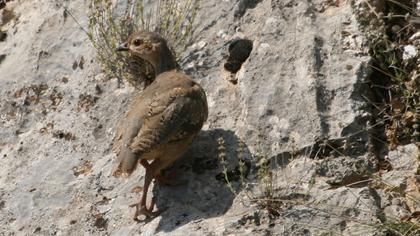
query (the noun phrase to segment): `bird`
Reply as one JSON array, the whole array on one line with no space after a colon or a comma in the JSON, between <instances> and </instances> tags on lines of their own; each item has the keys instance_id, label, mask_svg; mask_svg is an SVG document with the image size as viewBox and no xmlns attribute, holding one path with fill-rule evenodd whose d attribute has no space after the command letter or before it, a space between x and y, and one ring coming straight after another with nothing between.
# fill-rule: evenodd
<instances>
[{"instance_id":1,"label":"bird","mask_svg":"<svg viewBox=\"0 0 420 236\"><path fill-rule=\"evenodd\" d=\"M127 51L132 59L138 58L149 63L153 68L156 79L134 98L123 119L119 122L113 144L113 149L117 156L112 175L118 177L127 177L131 175L139 163L145 168L144 186L140 202L129 206L136 208L133 220L138 220L138 216L143 215L147 218L156 216L160 213L153 211L157 198L152 198L150 205L146 207L148 188L154 178L160 184L170 184L169 180L162 172L184 154L200 131L208 116L208 108L206 94L203 88L196 82L177 68L175 58L168 46L167 41L157 33L146 31L140 31L130 35L126 42L120 44L115 50L120 51Z\"/></svg>"}]
</instances>

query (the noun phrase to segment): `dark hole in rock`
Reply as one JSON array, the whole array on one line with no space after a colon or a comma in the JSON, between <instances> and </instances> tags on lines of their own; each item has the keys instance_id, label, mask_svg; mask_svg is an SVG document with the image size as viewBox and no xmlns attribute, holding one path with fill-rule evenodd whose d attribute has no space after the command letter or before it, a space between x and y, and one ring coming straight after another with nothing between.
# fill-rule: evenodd
<instances>
[{"instance_id":1,"label":"dark hole in rock","mask_svg":"<svg viewBox=\"0 0 420 236\"><path fill-rule=\"evenodd\" d=\"M0 42L1 42L5 41L7 37L7 33L3 31L0 31Z\"/></svg>"},{"instance_id":2,"label":"dark hole in rock","mask_svg":"<svg viewBox=\"0 0 420 236\"><path fill-rule=\"evenodd\" d=\"M44 58L50 54L46 51L41 50L38 54L38 58Z\"/></svg>"},{"instance_id":3,"label":"dark hole in rock","mask_svg":"<svg viewBox=\"0 0 420 236\"><path fill-rule=\"evenodd\" d=\"M13 11L11 10L5 9L2 11L1 18L1 25L5 25L12 20L16 18L16 17Z\"/></svg>"},{"instance_id":4,"label":"dark hole in rock","mask_svg":"<svg viewBox=\"0 0 420 236\"><path fill-rule=\"evenodd\" d=\"M6 57L6 55L5 54L1 54L0 57L0 63L2 63L2 62Z\"/></svg>"},{"instance_id":5,"label":"dark hole in rock","mask_svg":"<svg viewBox=\"0 0 420 236\"><path fill-rule=\"evenodd\" d=\"M100 229L108 228L107 227L108 220L104 218L103 218L102 214L98 214L97 216L96 214L95 224L94 222L95 227L99 228Z\"/></svg>"},{"instance_id":6,"label":"dark hole in rock","mask_svg":"<svg viewBox=\"0 0 420 236\"><path fill-rule=\"evenodd\" d=\"M246 12L249 9L255 8L260 1L261 3L261 0L240 0L240 1L237 7L234 12L234 16L237 18L242 17Z\"/></svg>"},{"instance_id":7,"label":"dark hole in rock","mask_svg":"<svg viewBox=\"0 0 420 236\"><path fill-rule=\"evenodd\" d=\"M33 233L39 233L41 231L41 227L37 227L34 231Z\"/></svg>"},{"instance_id":8,"label":"dark hole in rock","mask_svg":"<svg viewBox=\"0 0 420 236\"><path fill-rule=\"evenodd\" d=\"M103 93L101 92L103 92L101 87L97 84L95 87L96 94L99 95Z\"/></svg>"},{"instance_id":9,"label":"dark hole in rock","mask_svg":"<svg viewBox=\"0 0 420 236\"><path fill-rule=\"evenodd\" d=\"M80 69L84 70L82 69L84 69L84 65L85 61L84 57L82 56L80 60L78 65Z\"/></svg>"},{"instance_id":10,"label":"dark hole in rock","mask_svg":"<svg viewBox=\"0 0 420 236\"><path fill-rule=\"evenodd\" d=\"M5 6L6 8L6 3L12 1L10 0L0 0L0 10L4 8Z\"/></svg>"},{"instance_id":11,"label":"dark hole in rock","mask_svg":"<svg viewBox=\"0 0 420 236\"><path fill-rule=\"evenodd\" d=\"M252 51L253 45L252 41L247 39L233 39L229 44L229 49L228 47L229 55L229 56L226 63L224 64L224 68L228 71L235 73L240 69L242 65L247 59Z\"/></svg>"},{"instance_id":12,"label":"dark hole in rock","mask_svg":"<svg viewBox=\"0 0 420 236\"><path fill-rule=\"evenodd\" d=\"M66 132L59 130L52 132L52 136L55 138L64 139L68 141L73 140L75 140L75 135L69 132Z\"/></svg>"},{"instance_id":13,"label":"dark hole in rock","mask_svg":"<svg viewBox=\"0 0 420 236\"><path fill-rule=\"evenodd\" d=\"M78 66L78 63L76 59L73 63L72 68L74 70L76 70Z\"/></svg>"},{"instance_id":14,"label":"dark hole in rock","mask_svg":"<svg viewBox=\"0 0 420 236\"><path fill-rule=\"evenodd\" d=\"M63 12L63 17L65 21L68 15L67 11L64 9Z\"/></svg>"}]
</instances>

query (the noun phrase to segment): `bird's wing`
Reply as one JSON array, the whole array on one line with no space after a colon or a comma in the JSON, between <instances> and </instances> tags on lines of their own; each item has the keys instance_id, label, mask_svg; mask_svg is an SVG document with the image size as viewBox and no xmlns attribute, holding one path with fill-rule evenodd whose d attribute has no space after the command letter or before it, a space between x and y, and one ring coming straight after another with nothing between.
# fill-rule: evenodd
<instances>
[{"instance_id":1,"label":"bird's wing","mask_svg":"<svg viewBox=\"0 0 420 236\"><path fill-rule=\"evenodd\" d=\"M165 90L165 88L162 88L159 83L153 83L132 101L130 107L126 113L124 117L118 124L115 137L113 143L113 151L118 154L123 147L129 147L132 141L138 134L146 118L154 115L159 113L163 111L166 103L161 103L164 101L168 101L169 99Z\"/></svg>"},{"instance_id":2,"label":"bird's wing","mask_svg":"<svg viewBox=\"0 0 420 236\"><path fill-rule=\"evenodd\" d=\"M141 112L141 110L145 110L145 104L137 104L142 101L141 96L134 100L133 105L136 104L139 109L131 109L125 114L124 118L119 121L113 143L113 151L118 154L124 146L129 146L131 140L135 137L142 126L145 116L145 112Z\"/></svg>"},{"instance_id":3,"label":"bird's wing","mask_svg":"<svg viewBox=\"0 0 420 236\"><path fill-rule=\"evenodd\" d=\"M118 176L132 173L136 167L139 159L144 154L156 150L162 144L174 141L181 140L187 136L198 132L207 117L207 106L205 93L199 85L189 79L184 75L176 73L166 73L162 75L135 99L132 104L124 119L120 122L114 142L114 150L117 154L118 158L112 175Z\"/></svg>"},{"instance_id":4,"label":"bird's wing","mask_svg":"<svg viewBox=\"0 0 420 236\"><path fill-rule=\"evenodd\" d=\"M129 110L125 115L123 119L121 119L117 127L116 134L113 143L113 150L117 155L117 159L111 175L118 176L129 176L135 169L137 165L138 161L138 156L131 150L130 145L132 141L137 135L139 131L143 125L145 117L145 113L148 101L148 99L141 96L136 97L131 106Z\"/></svg>"},{"instance_id":5,"label":"bird's wing","mask_svg":"<svg viewBox=\"0 0 420 236\"><path fill-rule=\"evenodd\" d=\"M185 124L190 122L192 113L197 106L198 100L197 102L194 95L201 89L199 86L193 86L191 87L178 87L174 88L167 93L163 102L156 102L154 106L150 106L147 117L144 121L144 123L136 136L130 146L133 151L139 153L146 153L153 150L162 144L169 142L175 139L181 139L189 133L184 132Z\"/></svg>"}]
</instances>

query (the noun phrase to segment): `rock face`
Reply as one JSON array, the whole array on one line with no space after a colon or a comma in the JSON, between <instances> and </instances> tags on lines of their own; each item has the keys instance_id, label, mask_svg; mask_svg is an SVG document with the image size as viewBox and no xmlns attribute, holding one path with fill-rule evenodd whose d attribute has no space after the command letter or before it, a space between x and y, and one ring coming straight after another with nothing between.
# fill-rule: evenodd
<instances>
[{"instance_id":1,"label":"rock face","mask_svg":"<svg viewBox=\"0 0 420 236\"><path fill-rule=\"evenodd\" d=\"M409 215L420 208L417 200L402 204L403 199L393 200L387 191L376 190L367 185L369 177L378 170L376 158L371 154L368 124L370 108L369 91L365 84L369 74L367 45L349 3L338 1L263 0L259 1L203 1L198 16L194 43L186 49L180 60L181 67L201 84L207 92L209 107L209 119L203 130L183 159L172 167L187 184L179 187L154 187L153 193L158 199L158 209L168 208L158 217L138 224L131 219L132 211L128 205L139 200L144 171L140 168L128 180L116 179L110 175L115 155L111 149L117 121L125 112L136 90L128 85L120 88L116 79L105 79L96 63L92 46L79 25L87 26L86 1L41 1L37 3L16 0L6 3L14 17L2 25L1 31L8 35L0 45L0 131L0 231L5 235L220 235L224 234L255 235L386 235L375 227L385 222L382 211L395 217ZM228 173L234 172L240 155L249 161L252 171L246 180L251 185L257 183L255 157L262 156L272 162L272 189L284 206L273 214L249 198L264 197L264 184L240 192L238 178L232 180L233 193L223 180L223 165L218 158L222 149L228 162ZM412 171L398 180L388 173L384 177L395 181L397 186L415 192L414 169L407 169L405 164L414 162L419 149L409 145L410 154L398 161L400 153L390 153L389 158L396 171ZM229 43L238 39L252 40L252 50L235 75L223 69L229 53ZM66 6L79 23L64 13ZM221 137L225 141L223 150L219 141Z\"/></svg>"}]
</instances>

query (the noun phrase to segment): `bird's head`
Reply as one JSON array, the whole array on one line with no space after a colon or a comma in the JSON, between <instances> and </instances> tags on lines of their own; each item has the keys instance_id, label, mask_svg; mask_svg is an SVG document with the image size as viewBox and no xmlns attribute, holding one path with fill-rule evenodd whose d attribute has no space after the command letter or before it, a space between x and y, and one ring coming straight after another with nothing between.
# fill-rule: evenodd
<instances>
[{"instance_id":1,"label":"bird's head","mask_svg":"<svg viewBox=\"0 0 420 236\"><path fill-rule=\"evenodd\" d=\"M169 70L174 69L176 65L174 58L169 48L165 39L158 34L148 31L141 31L132 34L126 42L120 44L116 49L118 51L127 51L131 53L131 55L139 57L149 62L153 66L156 71L156 74Z\"/></svg>"}]
</instances>

